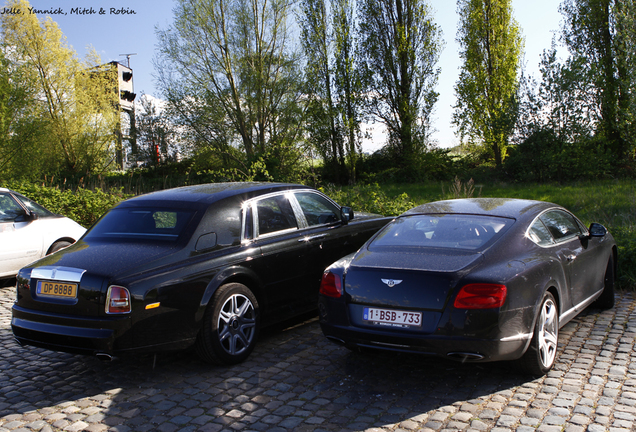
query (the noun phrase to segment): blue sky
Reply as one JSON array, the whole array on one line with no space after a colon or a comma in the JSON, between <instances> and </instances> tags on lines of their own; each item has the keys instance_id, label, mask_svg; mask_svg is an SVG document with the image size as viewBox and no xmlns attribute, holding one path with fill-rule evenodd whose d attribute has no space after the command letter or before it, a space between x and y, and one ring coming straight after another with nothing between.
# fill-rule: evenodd
<instances>
[{"instance_id":1,"label":"blue sky","mask_svg":"<svg viewBox=\"0 0 636 432\"><path fill-rule=\"evenodd\" d=\"M126 62L125 54L136 53L130 59L136 94L144 93L160 97L155 87L153 60L156 42L155 27L167 28L172 20L173 0L129 0L125 2L114 0L31 0L31 4L35 9L46 10L62 9L67 15L49 15L59 25L69 44L83 57L87 47L92 45L106 62L114 60ZM433 136L442 148L459 144L450 123L455 97L453 87L457 79L461 65L455 40L457 24L456 2L452 0L429 0L435 14L435 20L442 28L446 45L440 60L442 71L437 90L441 94L432 119L437 131ZM558 30L561 17L558 8L560 0L513 0L514 14L522 29L525 40L527 72L538 77L538 66L542 50L549 48L554 32ZM71 8L94 9L96 14L70 14ZM365 146L368 151L380 147L382 138L378 136L375 143ZM125 13L112 13L117 12L123 9ZM106 13L100 14L100 9Z\"/></svg>"}]
</instances>

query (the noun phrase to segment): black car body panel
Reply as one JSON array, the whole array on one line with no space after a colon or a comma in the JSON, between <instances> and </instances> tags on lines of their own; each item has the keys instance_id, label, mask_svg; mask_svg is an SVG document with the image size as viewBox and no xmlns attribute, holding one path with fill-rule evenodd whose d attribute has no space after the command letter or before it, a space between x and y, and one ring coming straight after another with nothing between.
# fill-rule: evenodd
<instances>
[{"instance_id":1,"label":"black car body panel","mask_svg":"<svg viewBox=\"0 0 636 432\"><path fill-rule=\"evenodd\" d=\"M391 219L373 215L357 215L351 220L342 220L341 213L349 212L317 191L300 185L261 183L227 183L186 187L143 195L120 203L100 219L79 242L55 255L47 257L20 271L17 284L17 300L13 308L12 330L19 343L57 350L92 354L117 355L129 352L157 351L187 348L197 340L204 315L218 288L231 282L243 284L253 292L259 302L263 325L267 325L315 309L321 275L325 267L336 259L357 249ZM77 281L77 296L65 298L38 295L39 279L32 276L44 274L49 281L72 282L62 276L71 268L83 272ZM130 293L130 312L123 315L107 313L106 298L111 286L125 287ZM313 227L306 221L313 216L306 207L299 206L295 197L297 192L316 199L317 207L324 203L331 210L330 218L317 213ZM269 199L282 202L294 210L282 215L269 215L270 220L264 221L266 210L258 207L269 203ZM283 215L295 227L278 229ZM150 222L149 229L140 225Z\"/></svg>"},{"instance_id":2,"label":"black car body panel","mask_svg":"<svg viewBox=\"0 0 636 432\"><path fill-rule=\"evenodd\" d=\"M356 253L351 254L333 264L326 272L342 282L342 295L319 295L320 326L328 338L349 348L364 347L429 354L465 361L490 361L519 359L526 352L532 339L539 309L548 291L557 301L560 327L601 296L607 283L607 266L615 268L617 248L611 234L593 235L573 215L555 204L536 201L505 199L465 199L429 203L408 211L380 231ZM496 307L468 308L456 307L454 303L463 286L503 286L507 293L504 302ZM559 240L546 236L541 241L533 229L552 227L550 217L564 217L573 228L554 234ZM462 238L463 220L482 221L483 217L492 218L489 223L469 228L476 239ZM436 236L446 218L455 218L456 232ZM420 325L402 324L401 316L421 319ZM371 312L393 314L393 318L382 318L370 319ZM409 226L419 228L421 232L408 231ZM489 231L492 226L498 230L496 234Z\"/></svg>"}]
</instances>

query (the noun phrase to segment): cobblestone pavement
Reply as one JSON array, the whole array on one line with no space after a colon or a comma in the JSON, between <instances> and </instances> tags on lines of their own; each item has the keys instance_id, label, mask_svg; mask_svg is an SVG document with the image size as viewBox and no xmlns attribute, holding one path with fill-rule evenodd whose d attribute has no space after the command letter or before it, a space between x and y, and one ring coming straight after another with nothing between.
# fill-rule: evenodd
<instances>
[{"instance_id":1,"label":"cobblestone pavement","mask_svg":"<svg viewBox=\"0 0 636 432\"><path fill-rule=\"evenodd\" d=\"M560 331L558 363L547 376L535 380L519 374L507 364L461 364L406 354L354 354L325 340L315 319L265 334L248 362L232 367L214 367L201 363L192 352L159 356L153 369L153 357L121 359L107 364L93 358L19 347L13 340L10 328L10 309L13 299L13 288L0 288L0 431L319 431L536 431L636 431L636 356L634 349L636 334L636 295L631 292L617 293L617 306L610 311L588 310Z\"/></svg>"}]
</instances>

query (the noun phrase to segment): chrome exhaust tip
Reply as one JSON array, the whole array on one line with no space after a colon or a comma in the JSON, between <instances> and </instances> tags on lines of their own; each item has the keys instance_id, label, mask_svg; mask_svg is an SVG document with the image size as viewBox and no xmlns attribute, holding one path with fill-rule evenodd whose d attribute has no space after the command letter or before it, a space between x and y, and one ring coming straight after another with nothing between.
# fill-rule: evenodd
<instances>
[{"instance_id":1,"label":"chrome exhaust tip","mask_svg":"<svg viewBox=\"0 0 636 432\"><path fill-rule=\"evenodd\" d=\"M98 359L104 362L110 362L113 360L113 356L109 355L111 354L103 353L97 353L96 356Z\"/></svg>"},{"instance_id":2,"label":"chrome exhaust tip","mask_svg":"<svg viewBox=\"0 0 636 432\"><path fill-rule=\"evenodd\" d=\"M476 353L456 352L452 352L447 354L447 356L463 362L468 361L476 361L484 359L484 356L480 354Z\"/></svg>"},{"instance_id":3,"label":"chrome exhaust tip","mask_svg":"<svg viewBox=\"0 0 636 432\"><path fill-rule=\"evenodd\" d=\"M346 345L345 341L344 341L341 339L331 336L327 336L327 339L339 345L343 345L342 346Z\"/></svg>"}]
</instances>

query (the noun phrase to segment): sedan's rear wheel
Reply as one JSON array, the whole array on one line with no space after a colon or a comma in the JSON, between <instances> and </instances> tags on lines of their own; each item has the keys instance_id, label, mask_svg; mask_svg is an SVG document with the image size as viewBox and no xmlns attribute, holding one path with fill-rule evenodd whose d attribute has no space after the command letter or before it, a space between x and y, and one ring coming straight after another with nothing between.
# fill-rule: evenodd
<instances>
[{"instance_id":1,"label":"sedan's rear wheel","mask_svg":"<svg viewBox=\"0 0 636 432\"><path fill-rule=\"evenodd\" d=\"M259 309L257 301L252 292L242 284L230 283L219 288L213 297L204 315L203 326L199 334L196 345L197 352L203 360L211 363L234 364L242 362L248 357L255 347L259 329Z\"/></svg>"},{"instance_id":2,"label":"sedan's rear wheel","mask_svg":"<svg viewBox=\"0 0 636 432\"><path fill-rule=\"evenodd\" d=\"M519 361L522 368L528 373L535 376L543 375L551 369L555 361L556 357L558 342L559 322L558 311L555 300L552 294L548 292L545 295L541 304L536 322L532 339L527 351Z\"/></svg>"}]
</instances>

